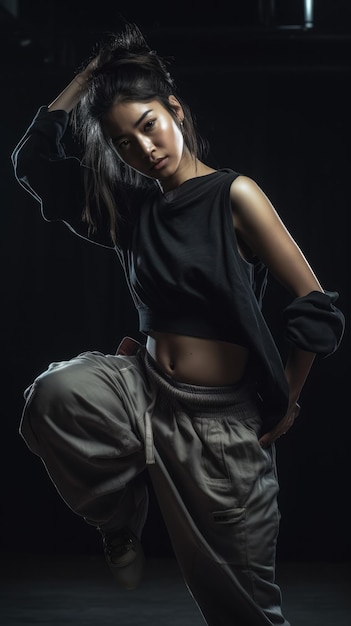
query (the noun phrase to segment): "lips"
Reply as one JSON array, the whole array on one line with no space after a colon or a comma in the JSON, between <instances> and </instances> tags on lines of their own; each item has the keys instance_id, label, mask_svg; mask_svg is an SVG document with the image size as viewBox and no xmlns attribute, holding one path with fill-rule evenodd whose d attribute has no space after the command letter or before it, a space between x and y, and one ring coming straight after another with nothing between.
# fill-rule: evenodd
<instances>
[{"instance_id":1,"label":"lips","mask_svg":"<svg viewBox=\"0 0 351 626\"><path fill-rule=\"evenodd\" d=\"M151 169L154 170L158 170L162 168L166 163L167 159L167 157L163 157L161 158L156 160L156 162L152 164Z\"/></svg>"}]
</instances>

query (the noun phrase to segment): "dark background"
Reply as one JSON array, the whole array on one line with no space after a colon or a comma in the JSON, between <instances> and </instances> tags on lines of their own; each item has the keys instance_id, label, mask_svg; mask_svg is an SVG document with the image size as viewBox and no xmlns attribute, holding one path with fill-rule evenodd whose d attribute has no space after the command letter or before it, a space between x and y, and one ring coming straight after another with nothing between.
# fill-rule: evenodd
<instances>
[{"instance_id":1,"label":"dark background","mask_svg":"<svg viewBox=\"0 0 351 626\"><path fill-rule=\"evenodd\" d=\"M25 388L51 361L65 359L90 348L112 354L125 334L138 338L137 321L116 255L77 238L64 225L44 223L37 203L15 181L9 156L41 104L47 104L62 90L98 41L121 24L121 15L140 26L153 49L173 59L171 68L181 96L192 106L201 133L210 141L209 163L216 167L228 167L251 176L262 186L310 261L325 288L340 291L339 306L350 319L349 264L351 12L349 1L316 1L312 24L307 24L303 1L290 0L271 2L248 0L215 3L95 2L39 1L0 2L1 54L1 198L2 208L1 247L2 294L1 451L1 550L5 553L93 553L101 550L99 536L67 508L54 489L39 459L28 451L18 432ZM278 554L280 560L347 561L351 556L349 505L350 478L349 331L347 326L343 343L336 354L315 364L301 398L302 414L288 435L277 443L282 520ZM152 491L150 512L144 534L145 552L154 555L172 555L172 550ZM287 295L271 278L265 305L266 316L284 356L281 314Z\"/></svg>"}]
</instances>

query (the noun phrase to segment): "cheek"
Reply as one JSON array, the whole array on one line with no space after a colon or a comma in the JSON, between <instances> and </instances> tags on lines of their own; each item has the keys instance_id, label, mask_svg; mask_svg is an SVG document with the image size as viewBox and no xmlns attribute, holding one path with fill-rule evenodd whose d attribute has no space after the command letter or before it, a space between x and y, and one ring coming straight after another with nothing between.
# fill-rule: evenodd
<instances>
[{"instance_id":1,"label":"cheek","mask_svg":"<svg viewBox=\"0 0 351 626\"><path fill-rule=\"evenodd\" d=\"M159 132L159 136L160 140L162 140L172 144L177 147L177 149L181 148L183 144L183 136L179 128L176 123L172 120L168 120L164 119L160 124Z\"/></svg>"},{"instance_id":2,"label":"cheek","mask_svg":"<svg viewBox=\"0 0 351 626\"><path fill-rule=\"evenodd\" d=\"M174 151L181 155L183 151L184 144L184 140L183 135L181 131L175 123L170 129L169 127L169 141L172 142L173 147Z\"/></svg>"}]
</instances>

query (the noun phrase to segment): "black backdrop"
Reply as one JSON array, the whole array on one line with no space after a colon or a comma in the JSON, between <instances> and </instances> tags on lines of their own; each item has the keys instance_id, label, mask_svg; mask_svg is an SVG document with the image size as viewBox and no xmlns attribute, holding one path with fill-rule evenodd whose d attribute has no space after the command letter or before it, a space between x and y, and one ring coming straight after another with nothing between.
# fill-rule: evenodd
<instances>
[{"instance_id":1,"label":"black backdrop","mask_svg":"<svg viewBox=\"0 0 351 626\"><path fill-rule=\"evenodd\" d=\"M112 353L125 333L138 338L137 319L115 254L77 239L63 224L48 224L41 218L38 204L16 184L9 156L40 105L51 101L70 79L78 64L89 54L91 45L107 27L113 29L118 20L108 9L112 3L99 3L101 25L91 16L72 10L68 20L65 2L22 3L22 12L13 19L3 14L2 86L1 193L2 212L1 245L2 296L1 487L2 518L1 546L2 552L59 553L94 552L100 550L100 538L65 506L51 484L40 461L29 452L18 434L24 388L53 360L65 359L89 349ZM325 288L340 291L339 304L349 321L350 297L346 274L349 269L350 93L350 23L345 3L339 3L339 21L334 11L310 31L274 21L264 25L254 3L234 3L238 21L229 25L221 11L184 22L184 8L170 19L169 9L153 8L152 16L124 10L124 16L137 22L158 52L174 58L171 68L182 96L189 102L196 115L200 131L210 140L210 164L220 167L227 166L253 177L265 190L313 266ZM347 361L350 339L348 327L342 345L336 354L315 364L301 398L302 412L292 431L277 444L282 519L278 557L285 560L318 560L341 561L350 559L349 508L350 411L348 397L349 366ZM144 534L147 553L164 556L173 553L152 490L150 512ZM271 278L265 305L266 316L284 355L280 307L287 296ZM29 4L42 8L30 14Z\"/></svg>"}]
</instances>

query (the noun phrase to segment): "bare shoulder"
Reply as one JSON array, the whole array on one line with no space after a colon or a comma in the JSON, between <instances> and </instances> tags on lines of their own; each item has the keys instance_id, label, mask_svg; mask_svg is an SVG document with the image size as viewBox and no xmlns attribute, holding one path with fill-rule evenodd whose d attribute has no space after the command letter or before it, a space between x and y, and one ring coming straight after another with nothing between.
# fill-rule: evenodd
<instances>
[{"instance_id":1,"label":"bare shoulder","mask_svg":"<svg viewBox=\"0 0 351 626\"><path fill-rule=\"evenodd\" d=\"M253 225L257 225L265 223L272 220L275 221L279 220L278 215L268 197L257 183L251 177L240 175L233 181L230 191L230 198L232 207L234 223L235 227L239 230L245 231L247 228L252 229Z\"/></svg>"},{"instance_id":2,"label":"bare shoulder","mask_svg":"<svg viewBox=\"0 0 351 626\"><path fill-rule=\"evenodd\" d=\"M268 199L258 184L251 178L247 176L243 175L239 175L233 182L231 186L230 195L232 203L240 209L240 206L244 206L253 202L257 202L259 200L268 200Z\"/></svg>"},{"instance_id":3,"label":"bare shoulder","mask_svg":"<svg viewBox=\"0 0 351 626\"><path fill-rule=\"evenodd\" d=\"M232 184L232 189L237 190L238 192L247 190L257 186L256 182L250 177L245 175L240 174L240 175L235 178Z\"/></svg>"},{"instance_id":4,"label":"bare shoulder","mask_svg":"<svg viewBox=\"0 0 351 626\"><path fill-rule=\"evenodd\" d=\"M240 241L244 243L253 255L261 259L266 266L289 291L297 296L301 296L314 290L321 290L321 286L297 244L285 226L271 202L256 182L249 177L239 176L232 183L230 193L234 226Z\"/></svg>"}]
</instances>

